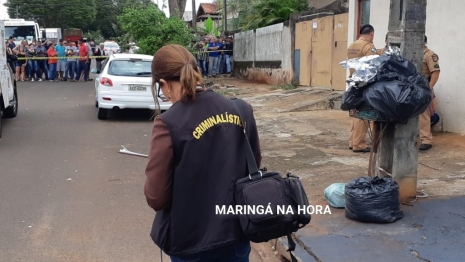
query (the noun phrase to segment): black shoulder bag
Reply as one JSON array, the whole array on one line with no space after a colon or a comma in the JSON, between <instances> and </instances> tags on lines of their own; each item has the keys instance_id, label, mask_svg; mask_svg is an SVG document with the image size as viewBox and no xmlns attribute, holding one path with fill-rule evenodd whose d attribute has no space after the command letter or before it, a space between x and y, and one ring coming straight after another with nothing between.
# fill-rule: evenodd
<instances>
[{"instance_id":1,"label":"black shoulder bag","mask_svg":"<svg viewBox=\"0 0 465 262\"><path fill-rule=\"evenodd\" d=\"M295 243L292 238L291 234L309 223L311 219L311 215L306 211L309 204L305 191L298 177L288 173L284 179L278 172L267 172L266 169L262 170L258 170L246 131L246 121L244 117L244 102L238 99L232 99L238 110L245 136L247 164L249 175L236 181L234 190L236 209L241 227L243 232L250 241L257 243L266 242L280 237L287 236L290 255L293 262L297 262L291 251L295 251ZM241 206L242 212L238 212L238 206Z\"/></svg>"}]
</instances>

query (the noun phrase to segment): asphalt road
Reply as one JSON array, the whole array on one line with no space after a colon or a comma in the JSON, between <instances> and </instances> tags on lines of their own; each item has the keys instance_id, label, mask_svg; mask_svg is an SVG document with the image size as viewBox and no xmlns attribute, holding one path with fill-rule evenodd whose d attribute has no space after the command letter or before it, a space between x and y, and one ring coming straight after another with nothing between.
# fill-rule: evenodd
<instances>
[{"instance_id":1,"label":"asphalt road","mask_svg":"<svg viewBox=\"0 0 465 262\"><path fill-rule=\"evenodd\" d=\"M94 105L94 83L48 82L18 82L19 112L16 118L3 120L3 134L0 144L0 261L42 261L46 262L65 261L160 261L160 252L150 239L149 233L155 212L147 206L143 192L145 158L119 154L121 144L130 150L146 154L148 150L152 123L149 110L129 110L116 113L107 121L97 120L97 111Z\"/></svg>"}]
</instances>

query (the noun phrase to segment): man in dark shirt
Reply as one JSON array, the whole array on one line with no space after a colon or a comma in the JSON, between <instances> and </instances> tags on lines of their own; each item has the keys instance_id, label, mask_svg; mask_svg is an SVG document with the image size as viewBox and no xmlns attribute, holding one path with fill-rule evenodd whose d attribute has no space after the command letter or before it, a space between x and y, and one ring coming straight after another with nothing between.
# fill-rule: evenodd
<instances>
[{"instance_id":1,"label":"man in dark shirt","mask_svg":"<svg viewBox=\"0 0 465 262\"><path fill-rule=\"evenodd\" d=\"M38 80L38 81L42 81L42 74L46 75L45 76L45 79L48 80L48 67L47 60L42 58L47 57L47 48L43 45L45 45L45 43L40 41L37 41L37 45L35 48L37 58L38 57L42 57L37 60L36 76Z\"/></svg>"},{"instance_id":2,"label":"man in dark shirt","mask_svg":"<svg viewBox=\"0 0 465 262\"><path fill-rule=\"evenodd\" d=\"M232 66L233 48L233 40L232 36L228 36L226 40L226 45L225 50L226 67L227 74L231 74L232 70Z\"/></svg>"},{"instance_id":3,"label":"man in dark shirt","mask_svg":"<svg viewBox=\"0 0 465 262\"><path fill-rule=\"evenodd\" d=\"M8 42L8 46L12 51L16 46L16 44L14 42L15 38L12 36L10 36Z\"/></svg>"},{"instance_id":4,"label":"man in dark shirt","mask_svg":"<svg viewBox=\"0 0 465 262\"><path fill-rule=\"evenodd\" d=\"M13 36L10 36L7 45L8 43L8 47L12 50L16 47L16 43L15 45L14 40L15 40ZM13 73L17 72L16 71L15 61L11 60L10 60L9 64L11 69L12 69Z\"/></svg>"}]
</instances>

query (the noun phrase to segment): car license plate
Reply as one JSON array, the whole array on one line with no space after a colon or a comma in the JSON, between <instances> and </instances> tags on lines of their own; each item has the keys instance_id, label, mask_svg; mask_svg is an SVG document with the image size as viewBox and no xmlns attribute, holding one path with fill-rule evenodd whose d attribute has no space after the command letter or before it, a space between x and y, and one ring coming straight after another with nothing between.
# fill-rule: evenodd
<instances>
[{"instance_id":1,"label":"car license plate","mask_svg":"<svg viewBox=\"0 0 465 262\"><path fill-rule=\"evenodd\" d=\"M147 86L141 85L129 85L129 91L145 91L147 90Z\"/></svg>"}]
</instances>

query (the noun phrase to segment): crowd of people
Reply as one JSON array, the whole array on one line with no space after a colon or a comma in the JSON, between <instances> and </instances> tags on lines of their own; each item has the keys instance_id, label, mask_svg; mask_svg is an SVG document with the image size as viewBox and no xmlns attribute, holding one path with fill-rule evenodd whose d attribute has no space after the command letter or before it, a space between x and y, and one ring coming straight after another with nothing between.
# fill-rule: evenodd
<instances>
[{"instance_id":1,"label":"crowd of people","mask_svg":"<svg viewBox=\"0 0 465 262\"><path fill-rule=\"evenodd\" d=\"M197 61L202 70L203 77L209 77L218 75L223 74L231 74L232 70L233 44L233 37L229 36L225 38L223 37L218 38L210 35L205 37L203 41L199 41L195 46L196 54Z\"/></svg>"},{"instance_id":2,"label":"crowd of people","mask_svg":"<svg viewBox=\"0 0 465 262\"><path fill-rule=\"evenodd\" d=\"M45 80L52 81L69 81L73 82L80 81L93 81L89 77L91 61L90 56L100 56L103 52L103 43L97 48L92 40L88 42L86 38L81 38L77 43L70 40L59 39L57 43L53 41L39 41L33 40L30 44L25 39L18 46L14 42L14 37L10 37L5 46L7 57L7 61L14 73L16 81L41 81ZM95 58L100 63L105 58Z\"/></svg>"}]
</instances>

